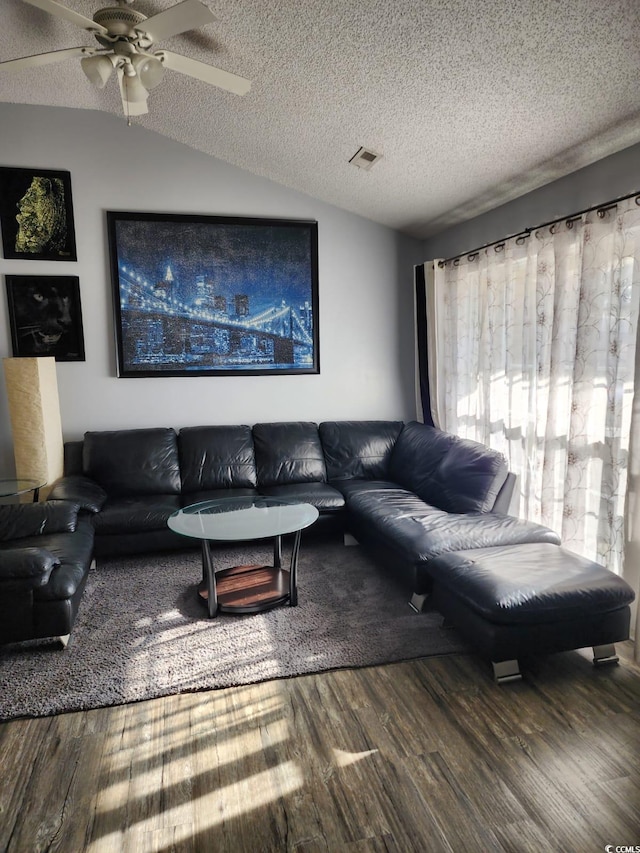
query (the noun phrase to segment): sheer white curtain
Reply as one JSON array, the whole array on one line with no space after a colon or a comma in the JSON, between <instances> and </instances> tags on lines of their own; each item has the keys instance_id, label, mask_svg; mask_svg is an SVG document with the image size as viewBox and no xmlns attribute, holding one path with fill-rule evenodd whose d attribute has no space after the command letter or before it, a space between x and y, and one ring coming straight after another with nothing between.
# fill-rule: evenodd
<instances>
[{"instance_id":1,"label":"sheer white curtain","mask_svg":"<svg viewBox=\"0 0 640 853\"><path fill-rule=\"evenodd\" d=\"M561 534L563 545L625 576L638 589L640 502L636 496L636 481L640 482L640 467L630 456L633 435L635 455L640 455L640 438L634 437L640 421L640 402L634 412L634 385L640 292L640 208L632 197L611 208L539 230L453 262L426 264L429 377L434 422L446 431L484 443L502 452L519 479L513 514L548 525Z\"/></svg>"}]
</instances>

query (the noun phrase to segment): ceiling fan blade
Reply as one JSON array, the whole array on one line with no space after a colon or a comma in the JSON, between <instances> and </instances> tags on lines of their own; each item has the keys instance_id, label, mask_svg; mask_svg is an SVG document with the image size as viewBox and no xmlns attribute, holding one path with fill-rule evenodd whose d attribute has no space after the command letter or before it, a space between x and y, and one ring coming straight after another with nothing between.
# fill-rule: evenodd
<instances>
[{"instance_id":1,"label":"ceiling fan blade","mask_svg":"<svg viewBox=\"0 0 640 853\"><path fill-rule=\"evenodd\" d=\"M143 32L150 37L153 42L159 41L215 21L215 18L211 11L198 0L183 0L183 1L149 18L140 24L136 29Z\"/></svg>"},{"instance_id":2,"label":"ceiling fan blade","mask_svg":"<svg viewBox=\"0 0 640 853\"><path fill-rule=\"evenodd\" d=\"M238 95L245 95L251 87L251 81L234 74L196 60L168 51L163 50L156 53L166 67L178 72L201 80L208 84L216 86Z\"/></svg>"},{"instance_id":3,"label":"ceiling fan blade","mask_svg":"<svg viewBox=\"0 0 640 853\"><path fill-rule=\"evenodd\" d=\"M61 17L74 24L91 32L108 33L107 29L101 25L86 17L53 0L22 0L25 2L55 16Z\"/></svg>"},{"instance_id":4,"label":"ceiling fan blade","mask_svg":"<svg viewBox=\"0 0 640 853\"><path fill-rule=\"evenodd\" d=\"M42 66L62 61L72 57L86 56L85 57L96 55L97 50L85 47L74 47L20 58L6 61L0 62L0 70L6 70L17 71L26 68L30 68Z\"/></svg>"}]
</instances>

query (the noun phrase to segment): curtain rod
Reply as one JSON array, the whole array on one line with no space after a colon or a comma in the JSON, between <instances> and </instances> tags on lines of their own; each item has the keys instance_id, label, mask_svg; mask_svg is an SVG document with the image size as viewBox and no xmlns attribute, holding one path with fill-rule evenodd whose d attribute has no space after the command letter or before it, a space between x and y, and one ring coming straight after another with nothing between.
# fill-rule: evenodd
<instances>
[{"instance_id":1,"label":"curtain rod","mask_svg":"<svg viewBox=\"0 0 640 853\"><path fill-rule=\"evenodd\" d=\"M566 215L543 223L531 228L527 228L522 231L501 239L487 243L472 250L463 252L445 259L438 261L438 266L442 267L452 261L458 260L465 256L470 260L474 260L476 255L483 250L495 246L503 247L508 239L525 240L532 232L555 224L564 220L570 228L573 221L578 219L583 215L592 211L597 210L599 216L603 216L606 211L615 207L617 203L636 196L636 204L640 206L640 191L636 191L606 202L589 207L570 215Z\"/></svg>"}]
</instances>

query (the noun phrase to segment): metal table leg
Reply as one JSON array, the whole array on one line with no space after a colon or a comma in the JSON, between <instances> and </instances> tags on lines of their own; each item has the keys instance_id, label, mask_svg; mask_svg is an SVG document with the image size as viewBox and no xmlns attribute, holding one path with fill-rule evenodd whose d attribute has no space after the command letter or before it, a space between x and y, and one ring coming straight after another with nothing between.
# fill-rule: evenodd
<instances>
[{"instance_id":1,"label":"metal table leg","mask_svg":"<svg viewBox=\"0 0 640 853\"><path fill-rule=\"evenodd\" d=\"M301 538L301 530L297 530L295 534L291 558L290 573L289 584L290 582L289 597L289 602L290 606L297 606L298 602L297 585L297 567Z\"/></svg>"},{"instance_id":2,"label":"metal table leg","mask_svg":"<svg viewBox=\"0 0 640 853\"><path fill-rule=\"evenodd\" d=\"M205 582L208 596L207 602L208 610L208 615L211 619L216 616L218 611L218 607L215 574L212 559L209 540L202 539L203 582Z\"/></svg>"},{"instance_id":3,"label":"metal table leg","mask_svg":"<svg viewBox=\"0 0 640 853\"><path fill-rule=\"evenodd\" d=\"M274 538L274 553L273 562L274 568L281 568L282 562L282 537L279 535Z\"/></svg>"}]
</instances>

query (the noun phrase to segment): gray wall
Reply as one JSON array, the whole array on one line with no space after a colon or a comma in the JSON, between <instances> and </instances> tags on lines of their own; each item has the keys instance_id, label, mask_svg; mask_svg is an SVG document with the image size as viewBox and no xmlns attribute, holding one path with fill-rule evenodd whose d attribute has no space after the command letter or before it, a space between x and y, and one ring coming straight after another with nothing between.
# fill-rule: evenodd
<instances>
[{"instance_id":1,"label":"gray wall","mask_svg":"<svg viewBox=\"0 0 640 853\"><path fill-rule=\"evenodd\" d=\"M80 438L85 430L162 425L172 426L238 423L290 419L409 418L414 416L412 266L422 260L421 244L384 227L238 169L106 113L0 103L0 165L70 170L78 247L78 263L0 260L0 274L79 275L85 336L86 362L57 364L64 438ZM111 288L106 236L105 210L177 212L264 216L318 220L321 375L303 376L144 378L120 379L116 377ZM0 380L0 476L10 473L13 462L3 374ZM0 357L11 356L6 294L0 294Z\"/></svg>"},{"instance_id":2,"label":"gray wall","mask_svg":"<svg viewBox=\"0 0 640 853\"><path fill-rule=\"evenodd\" d=\"M423 261L451 257L544 223L640 190L640 144L623 150L460 225L452 227L426 240L423 247Z\"/></svg>"}]
</instances>

